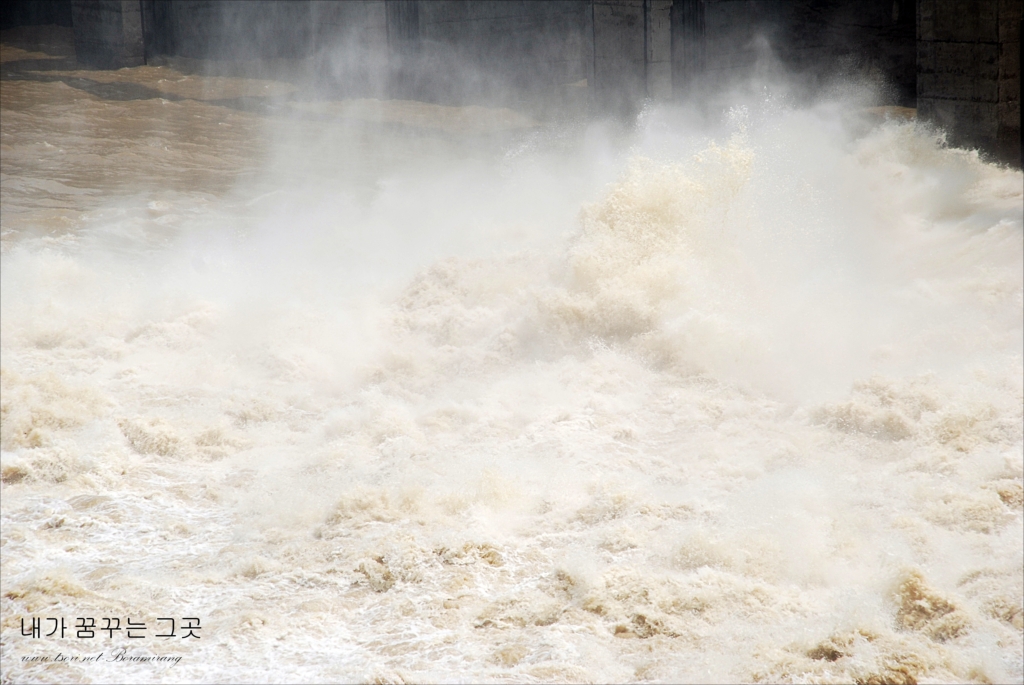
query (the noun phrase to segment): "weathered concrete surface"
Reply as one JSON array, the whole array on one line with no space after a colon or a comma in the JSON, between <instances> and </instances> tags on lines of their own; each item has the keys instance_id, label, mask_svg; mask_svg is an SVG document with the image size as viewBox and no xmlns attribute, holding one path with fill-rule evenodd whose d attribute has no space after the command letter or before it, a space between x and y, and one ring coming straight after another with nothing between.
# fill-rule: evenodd
<instances>
[{"instance_id":1,"label":"weathered concrete surface","mask_svg":"<svg viewBox=\"0 0 1024 685\"><path fill-rule=\"evenodd\" d=\"M352 0L348 2L338 2L330 0L313 0L311 16L312 32L313 71L318 86L333 89L343 96L384 98L388 93L389 48L388 15L385 0Z\"/></svg>"},{"instance_id":2,"label":"weathered concrete surface","mask_svg":"<svg viewBox=\"0 0 1024 685\"><path fill-rule=\"evenodd\" d=\"M781 30L774 35L779 59L792 70L811 80L813 87L821 86L829 79L850 76L873 83L882 90L883 99L890 104L913 106L916 100L915 10L913 0L863 0L859 2L846 2L842 0L823 0L818 2L782 3L786 11Z\"/></svg>"},{"instance_id":3,"label":"weathered concrete surface","mask_svg":"<svg viewBox=\"0 0 1024 685\"><path fill-rule=\"evenodd\" d=\"M599 108L623 113L631 111L646 95L644 0L593 0L593 34L594 68L593 96Z\"/></svg>"},{"instance_id":4,"label":"weathered concrete surface","mask_svg":"<svg viewBox=\"0 0 1024 685\"><path fill-rule=\"evenodd\" d=\"M164 43L161 47L169 54L193 58L229 60L247 60L309 57L313 46L312 23L313 4L308 0L289 2L276 2L272 0L142 0L153 4L154 32L163 35Z\"/></svg>"},{"instance_id":5,"label":"weathered concrete surface","mask_svg":"<svg viewBox=\"0 0 1024 685\"><path fill-rule=\"evenodd\" d=\"M664 101L671 99L673 94L672 81L672 42L671 11L673 4L672 0L645 0L646 34L645 38L646 48L646 88L648 97L655 100Z\"/></svg>"},{"instance_id":6,"label":"weathered concrete surface","mask_svg":"<svg viewBox=\"0 0 1024 685\"><path fill-rule=\"evenodd\" d=\"M74 32L76 56L79 63L106 69L137 66L145 63L141 5L139 0L74 0L71 4L71 16Z\"/></svg>"},{"instance_id":7,"label":"weathered concrete surface","mask_svg":"<svg viewBox=\"0 0 1024 685\"><path fill-rule=\"evenodd\" d=\"M452 102L461 102L542 96L582 107L588 104L600 112L633 112L647 97L669 100L672 96L672 67L671 14L672 0L562 0L545 2L500 0L434 0L427 2L388 0L388 20L392 65L401 65L401 92ZM399 19L399 5L416 5L416 30L404 28L409 19ZM401 25L402 43L396 46L394 26ZM401 10L407 18L413 13L408 9Z\"/></svg>"},{"instance_id":8,"label":"weathered concrete surface","mask_svg":"<svg viewBox=\"0 0 1024 685\"><path fill-rule=\"evenodd\" d=\"M387 93L390 98L413 99L418 98L423 67L419 9L420 3L416 0L386 0L385 5L385 43L388 53Z\"/></svg>"},{"instance_id":9,"label":"weathered concrete surface","mask_svg":"<svg viewBox=\"0 0 1024 685\"><path fill-rule=\"evenodd\" d=\"M671 9L671 39L672 79L674 96L678 99L693 97L700 81L704 79L707 70L706 57L707 40L706 31L706 3L702 0L674 0Z\"/></svg>"},{"instance_id":10,"label":"weathered concrete surface","mask_svg":"<svg viewBox=\"0 0 1024 685\"><path fill-rule=\"evenodd\" d=\"M779 76L789 78L789 85L809 94L824 86L849 78L875 84L884 103L913 106L916 95L914 0L808 0L797 2L778 0L675 0L673 7L673 71L677 92L748 84L752 78L765 83L780 82Z\"/></svg>"},{"instance_id":11,"label":"weathered concrete surface","mask_svg":"<svg viewBox=\"0 0 1024 685\"><path fill-rule=\"evenodd\" d=\"M936 123L949 131L953 143L980 147L1002 160L1020 163L1020 36L1021 0L919 0L917 19L917 92L919 117Z\"/></svg>"},{"instance_id":12,"label":"weathered concrete surface","mask_svg":"<svg viewBox=\"0 0 1024 685\"><path fill-rule=\"evenodd\" d=\"M196 0L142 0L148 52L220 59L314 58L310 68L315 81L349 94L427 99L452 103L539 100L587 101L598 111L632 113L645 99L702 98L695 84L724 85L743 82L773 64L797 72L809 91L836 73L873 71L895 83L891 103L914 105L913 13L904 7L914 0L556 0L544 2L513 0L371 0L347 2L298 1L281 3Z\"/></svg>"},{"instance_id":13,"label":"weathered concrete surface","mask_svg":"<svg viewBox=\"0 0 1024 685\"><path fill-rule=\"evenodd\" d=\"M72 27L71 10L71 0L50 0L46 2L22 0L8 0L0 4L0 30L4 30L17 27L51 25L66 27Z\"/></svg>"},{"instance_id":14,"label":"weathered concrete surface","mask_svg":"<svg viewBox=\"0 0 1024 685\"><path fill-rule=\"evenodd\" d=\"M419 2L419 33L422 49L420 83L421 90L455 102L466 102L474 100L500 101L504 98L564 95L569 85L588 78L588 62L591 56L591 34L587 29L588 4L580 0L545 2L498 0L479 0L472 2L457 0Z\"/></svg>"},{"instance_id":15,"label":"weathered concrete surface","mask_svg":"<svg viewBox=\"0 0 1024 685\"><path fill-rule=\"evenodd\" d=\"M80 61L102 67L128 66L158 55L266 63L291 60L292 69L308 75L319 88L347 96L414 98L454 104L560 102L574 112L587 105L597 112L632 113L647 98L704 101L710 91L787 81L788 92L799 97L848 78L877 85L883 103L919 107L920 115L951 130L951 142L978 145L1004 159L1020 159L1020 0L435 0L296 0L289 2L252 0L12 0L2 16L17 20L52 20L61 6L73 22Z\"/></svg>"}]
</instances>

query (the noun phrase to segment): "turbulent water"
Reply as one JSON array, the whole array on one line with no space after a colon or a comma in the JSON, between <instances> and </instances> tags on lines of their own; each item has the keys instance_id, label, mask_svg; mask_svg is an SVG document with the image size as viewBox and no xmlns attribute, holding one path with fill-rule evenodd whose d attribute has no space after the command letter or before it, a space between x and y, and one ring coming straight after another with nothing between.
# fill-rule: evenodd
<instances>
[{"instance_id":1,"label":"turbulent water","mask_svg":"<svg viewBox=\"0 0 1024 685\"><path fill-rule=\"evenodd\" d=\"M516 111L399 102L302 100L282 81L192 75L166 66L86 73L51 51L5 46L2 92L2 601L4 682L564 682L1021 682L1022 664L1022 330L1022 175L942 144L941 134L911 120L866 118L838 101L799 108L755 97L713 126L691 111L648 109L628 133L597 125L539 125ZM74 636L78 616L147 622L148 638ZM160 617L200 617L201 639L157 638ZM22 636L22 618L65 617L68 636ZM130 656L181 656L179 661L111 661L121 648Z\"/></svg>"}]
</instances>

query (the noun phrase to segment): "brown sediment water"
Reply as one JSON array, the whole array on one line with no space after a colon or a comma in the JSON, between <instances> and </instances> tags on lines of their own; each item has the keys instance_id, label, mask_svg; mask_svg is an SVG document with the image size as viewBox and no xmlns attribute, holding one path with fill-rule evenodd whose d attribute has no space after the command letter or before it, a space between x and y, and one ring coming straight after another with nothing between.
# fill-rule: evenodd
<instances>
[{"instance_id":1,"label":"brown sediment water","mask_svg":"<svg viewBox=\"0 0 1024 685\"><path fill-rule=\"evenodd\" d=\"M303 85L274 79L207 76L168 64L101 73L80 68L59 40L20 42L5 34L0 105L2 484L3 679L13 682L628 682L1019 682L1022 677L1022 318L1022 175L942 144L941 134L901 113L851 123L851 105L737 107L722 127L694 129L677 109L652 107L626 136L592 124L544 124L508 109L308 97ZM148 638L22 636L22 618L144 620ZM201 618L201 640L155 637L168 616ZM57 653L96 656L99 661L54 662Z\"/></svg>"}]
</instances>

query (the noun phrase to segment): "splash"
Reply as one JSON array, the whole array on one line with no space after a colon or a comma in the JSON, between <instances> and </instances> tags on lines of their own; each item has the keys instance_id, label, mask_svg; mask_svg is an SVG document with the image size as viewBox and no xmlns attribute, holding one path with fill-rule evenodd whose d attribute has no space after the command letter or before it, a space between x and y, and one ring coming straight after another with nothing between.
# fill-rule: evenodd
<instances>
[{"instance_id":1,"label":"splash","mask_svg":"<svg viewBox=\"0 0 1024 685\"><path fill-rule=\"evenodd\" d=\"M833 102L801 110L754 106L722 130L686 128L678 111L652 109L623 144L596 127L543 130L508 111L459 113L487 123L457 137L449 110L410 103L314 105L271 116L224 110L208 92L268 84L208 82L140 68L138 79L166 78L166 90L200 99L110 102L82 93L85 109L71 107L65 83L4 84L4 217L2 285L3 669L20 682L76 679L197 682L249 680L413 682L460 679L499 681L1001 682L1021 678L1022 472L1022 175L945 146L937 132L902 118L864 128ZM170 611L204 618L200 644L150 643L148 657L182 657L165 673L147 662L71 666L28 660L68 644L20 637L18 618L32 613L161 617ZM49 175L29 153L36 149L63 173L61 184L39 184ZM183 160L215 179L206 188L181 175ZM204 138L202 154L183 132Z\"/></svg>"}]
</instances>

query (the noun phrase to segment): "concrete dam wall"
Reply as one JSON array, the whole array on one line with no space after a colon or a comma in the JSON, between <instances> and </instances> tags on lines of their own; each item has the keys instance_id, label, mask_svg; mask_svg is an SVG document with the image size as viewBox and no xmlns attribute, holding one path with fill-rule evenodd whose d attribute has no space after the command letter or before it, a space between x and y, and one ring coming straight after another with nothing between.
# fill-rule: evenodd
<instances>
[{"instance_id":1,"label":"concrete dam wall","mask_svg":"<svg viewBox=\"0 0 1024 685\"><path fill-rule=\"evenodd\" d=\"M845 77L877 82L886 104L917 107L921 116L945 126L954 142L978 146L1002 160L1020 160L1020 0L586 0L521 1L501 0L305 0L292 2L217 0L20 0L5 7L4 27L37 23L72 24L78 61L101 69L134 66L169 56L200 59L298 63L319 87L340 96L415 99L454 104L485 103L512 104L525 98L583 105L599 112L632 114L644 100L703 99L732 85L784 71L807 93Z\"/></svg>"}]
</instances>

